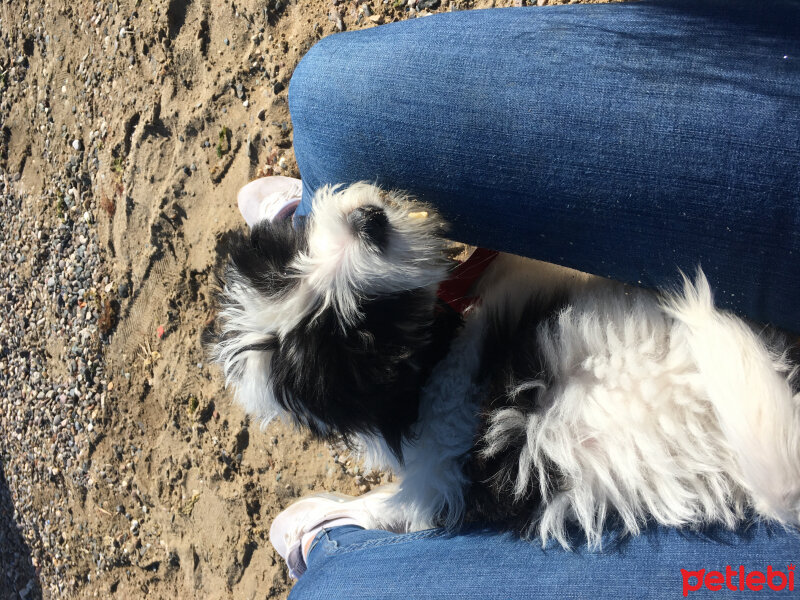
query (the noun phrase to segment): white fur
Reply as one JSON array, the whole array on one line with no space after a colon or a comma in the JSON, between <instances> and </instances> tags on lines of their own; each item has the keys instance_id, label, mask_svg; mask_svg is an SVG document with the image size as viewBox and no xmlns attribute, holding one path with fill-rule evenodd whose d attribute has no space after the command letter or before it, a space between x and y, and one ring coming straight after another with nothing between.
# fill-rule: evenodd
<instances>
[{"instance_id":1,"label":"white fur","mask_svg":"<svg viewBox=\"0 0 800 600\"><path fill-rule=\"evenodd\" d=\"M527 441L519 453L518 471L510 486L520 498L534 477L542 482L548 463L557 465L567 481L567 491L540 490L545 499L541 512L531 515L530 535L538 535L544 544L551 537L568 547L567 524L577 522L585 532L590 546L599 548L607 517L614 513L620 517L623 531L635 535L649 518L662 525L696 527L715 522L734 527L748 509L790 526L800 523L799 397L793 398L788 380L791 371L782 354L770 353L764 342L737 318L714 309L706 278L699 272L694 285L688 282L683 293L661 300L645 291L536 262L506 256L487 277L493 280L481 307L473 310L449 357L436 369L424 393L418 429L419 443L408 447L398 494L374 511L381 515L374 525L413 530L431 527L444 512L450 525L463 514L465 483L458 456L471 446L476 428L475 410L481 391L473 384L486 316L493 307L518 313L527 293L549 294L565 287L572 290L569 306L553 321L539 326L539 345L556 382L550 389L541 381L514 382L517 388L542 387L547 408L542 414L507 408L494 413L484 437L486 456L499 452L521 434ZM539 290L528 289L527 282L542 281Z\"/></svg>"},{"instance_id":2,"label":"white fur","mask_svg":"<svg viewBox=\"0 0 800 600\"><path fill-rule=\"evenodd\" d=\"M722 521L731 527L740 513L741 498L733 480L738 472L727 443L719 430L701 378L684 341L677 335L676 326L652 295L599 279L570 298L570 305L553 321L539 326L539 346L548 369L554 376L552 388L543 390L544 411L527 414L514 408L495 412L485 437L489 456L503 449L516 434L528 439L520 454L519 471L513 489L518 497L525 491L533 474L545 481L545 469L553 463L566 479L566 491L540 490L545 500L541 513L532 521L544 543L550 536L567 545L566 523L577 522L587 534L590 545L599 545L607 515L613 512L620 516L626 531L635 534L649 516L661 524L676 526Z\"/></svg>"},{"instance_id":3,"label":"white fur","mask_svg":"<svg viewBox=\"0 0 800 600\"><path fill-rule=\"evenodd\" d=\"M684 297L674 297L667 305L668 312L679 321L690 353L702 376L704 387L713 406L723 434L735 453L744 483L755 500L757 512L785 523L797 523L800 516L800 425L797 418L800 407L800 394L793 396L788 381L795 373L780 348L769 349L749 327L731 315L715 310L708 282L700 272L694 284L685 279Z\"/></svg>"},{"instance_id":4,"label":"white fur","mask_svg":"<svg viewBox=\"0 0 800 600\"><path fill-rule=\"evenodd\" d=\"M478 434L476 417L482 391L469 375L478 371L480 357L480 341L483 335L483 322L475 318L468 323L461 335L454 341L449 353L436 367L422 394L419 421L414 430L414 440L404 445L404 463L402 470L388 451L376 457L374 439L362 441L364 445L373 444L372 453L365 453L367 468L392 468L402 475L397 494L375 511L379 516L374 525L395 530L416 531L433 527L443 518L446 526L456 526L465 511L464 489L468 483L462 468L464 456L471 448Z\"/></svg>"},{"instance_id":5,"label":"white fur","mask_svg":"<svg viewBox=\"0 0 800 600\"><path fill-rule=\"evenodd\" d=\"M371 507L377 525L410 531L430 527L442 520L453 526L466 512L464 458L480 435L485 458L511 449L518 452L517 470L503 482L510 501L523 498L536 483L544 500L526 533L568 545L567 524L577 523L586 533L590 546L598 547L610 516L616 516L627 533L636 534L649 519L667 526L699 526L716 522L732 527L750 510L790 526L800 522L800 398L791 394L791 367L779 342L758 335L740 320L714 307L709 286L702 272L678 294L661 298L646 291L539 262L502 254L480 283L482 304L468 312L466 325L423 389L414 440L405 444L402 468L380 438L362 435L358 448L369 466L395 469L403 477L395 497ZM431 239L433 229L406 217L410 206L404 197L360 183L347 189L324 188L315 199L308 252L294 263L302 282L295 293L274 301L260 298L233 279L226 294L238 301L222 308L230 330L248 333L219 345L218 357L229 380L238 383L237 397L247 410L266 420L279 413L270 390L268 356L237 350L267 335L281 336L311 311L334 305L344 328L357 316L360 296L435 287L445 275ZM556 317L539 323L536 342L549 378L509 382L509 393L538 390L541 407L534 411L521 406L496 410L489 416L487 431L477 432L484 391L475 383L490 315L497 312L516 320L530 298L545 299L566 292L569 301ZM370 253L346 226L346 214L369 203L383 207L395 229L386 254ZM545 484L554 465L562 478L553 490Z\"/></svg>"},{"instance_id":6,"label":"white fur","mask_svg":"<svg viewBox=\"0 0 800 600\"><path fill-rule=\"evenodd\" d=\"M275 417L294 417L284 413L275 399L270 379L270 353L241 350L272 337L282 338L310 315L319 313L330 305L335 307L343 327L358 319L358 298L408 288L429 288L433 296L439 282L445 277L446 267L437 243L431 243L433 234L442 226L434 215L428 222L406 218L409 210L419 210L420 206L398 192L383 192L365 182L346 187L324 186L315 195L313 212L308 221L309 235L309 251L298 255L289 268L296 273L299 284L291 294L274 298L264 297L233 270L226 272L226 284L222 291L219 318L223 334L237 332L235 336L224 336L212 349L213 359L222 366L227 386L233 387L236 399L246 411L260 419L264 427ZM372 252L351 231L345 219L351 210L371 204L381 206L395 225L385 253ZM325 432L325 424L320 422L317 428Z\"/></svg>"},{"instance_id":7,"label":"white fur","mask_svg":"<svg viewBox=\"0 0 800 600\"><path fill-rule=\"evenodd\" d=\"M358 301L360 297L417 288L435 288L445 275L445 267L438 250L438 244L430 244L432 225L406 216L411 208L405 196L396 192L380 192L373 185L358 183L345 188L325 186L315 196L309 226L309 252L299 257L295 264L303 284L309 286L320 301L319 309L334 305L344 326L356 320L359 312ZM383 208L394 227L385 253L371 252L350 230L346 217L353 209L374 204Z\"/></svg>"}]
</instances>

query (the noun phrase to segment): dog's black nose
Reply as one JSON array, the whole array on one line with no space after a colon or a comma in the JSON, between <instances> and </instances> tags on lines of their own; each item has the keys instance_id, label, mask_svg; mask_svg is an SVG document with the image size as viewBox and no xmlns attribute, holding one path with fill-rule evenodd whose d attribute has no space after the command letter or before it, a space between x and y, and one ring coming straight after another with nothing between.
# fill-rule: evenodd
<instances>
[{"instance_id":1,"label":"dog's black nose","mask_svg":"<svg viewBox=\"0 0 800 600\"><path fill-rule=\"evenodd\" d=\"M385 248L388 238L389 222L386 214L382 208L372 205L368 205L357 208L348 214L347 220L355 234L375 245L381 250Z\"/></svg>"}]
</instances>

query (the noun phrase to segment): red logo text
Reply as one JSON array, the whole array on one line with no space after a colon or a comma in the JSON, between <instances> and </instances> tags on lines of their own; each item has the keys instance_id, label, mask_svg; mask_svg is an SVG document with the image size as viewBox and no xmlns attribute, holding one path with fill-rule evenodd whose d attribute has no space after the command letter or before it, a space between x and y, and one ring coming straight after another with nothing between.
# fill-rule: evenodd
<instances>
[{"instance_id":1,"label":"red logo text","mask_svg":"<svg viewBox=\"0 0 800 600\"><path fill-rule=\"evenodd\" d=\"M776 591L793 591L795 587L795 565L789 564L785 571L774 569L771 564L767 566L766 572L755 570L747 572L742 564L736 569L726 564L725 572L703 569L692 571L681 569L683 584L683 596L687 597L690 592L697 591L704 587L711 591L720 591L724 587L732 591L761 591L765 589Z\"/></svg>"}]
</instances>

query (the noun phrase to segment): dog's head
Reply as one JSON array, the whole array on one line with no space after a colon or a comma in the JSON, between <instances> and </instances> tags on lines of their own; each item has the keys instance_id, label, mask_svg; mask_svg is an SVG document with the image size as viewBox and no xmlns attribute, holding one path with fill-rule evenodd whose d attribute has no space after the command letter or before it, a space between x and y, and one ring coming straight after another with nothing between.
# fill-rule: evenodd
<instances>
[{"instance_id":1,"label":"dog's head","mask_svg":"<svg viewBox=\"0 0 800 600\"><path fill-rule=\"evenodd\" d=\"M306 226L295 230L290 220L278 222L262 221L232 243L228 265L221 276L220 311L210 332L212 355L223 367L226 379L246 411L266 421L284 415L320 436L380 435L399 459L402 440L417 418L419 390L430 368L437 286L447 273L441 222L431 209L362 182L346 188L326 187L317 193Z\"/></svg>"}]
</instances>

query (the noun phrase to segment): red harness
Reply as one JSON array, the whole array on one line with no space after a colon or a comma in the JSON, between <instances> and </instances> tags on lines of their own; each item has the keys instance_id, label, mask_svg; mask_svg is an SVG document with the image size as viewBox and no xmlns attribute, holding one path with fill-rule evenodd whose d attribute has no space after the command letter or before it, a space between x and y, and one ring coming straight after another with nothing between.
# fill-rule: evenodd
<instances>
[{"instance_id":1,"label":"red harness","mask_svg":"<svg viewBox=\"0 0 800 600\"><path fill-rule=\"evenodd\" d=\"M453 271L450 277L440 284L437 294L439 299L457 313L463 314L467 308L479 300L479 298L469 294L473 285L498 255L497 251L481 248L477 248L467 260L457 266Z\"/></svg>"}]
</instances>

